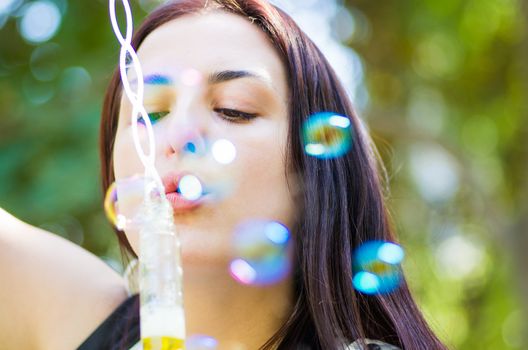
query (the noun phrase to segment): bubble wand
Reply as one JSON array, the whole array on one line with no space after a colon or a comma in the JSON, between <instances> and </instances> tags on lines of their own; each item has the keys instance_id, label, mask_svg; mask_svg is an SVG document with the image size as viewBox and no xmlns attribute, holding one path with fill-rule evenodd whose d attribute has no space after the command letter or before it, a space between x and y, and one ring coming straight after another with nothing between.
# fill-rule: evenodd
<instances>
[{"instance_id":1,"label":"bubble wand","mask_svg":"<svg viewBox=\"0 0 528 350\"><path fill-rule=\"evenodd\" d=\"M131 118L133 140L137 154L145 169L145 180L143 205L140 211L141 215L138 221L140 242L139 263L140 321L141 343L144 350L177 350L184 349L185 329L185 321L183 303L180 241L176 233L171 206L165 195L165 190L160 177L155 167L155 142L152 124L143 105L144 86L143 75L139 59L131 43L133 28L131 9L128 0L121 0L125 11L126 23L126 30L124 38L117 22L115 10L115 0L109 0L109 12L113 30L121 46L119 61L120 74L125 93L133 107ZM139 139L137 122L140 115L143 120L147 130L148 153L145 153ZM137 83L135 93L127 77L127 69L130 65L135 70Z\"/></svg>"}]
</instances>

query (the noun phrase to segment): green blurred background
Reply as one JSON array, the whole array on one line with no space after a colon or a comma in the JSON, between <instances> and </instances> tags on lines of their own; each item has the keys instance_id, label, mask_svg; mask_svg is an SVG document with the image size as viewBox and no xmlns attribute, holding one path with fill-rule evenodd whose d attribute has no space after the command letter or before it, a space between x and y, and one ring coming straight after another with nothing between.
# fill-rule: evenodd
<instances>
[{"instance_id":1,"label":"green blurred background","mask_svg":"<svg viewBox=\"0 0 528 350\"><path fill-rule=\"evenodd\" d=\"M357 64L354 99L386 163L392 189L390 204L400 238L407 252L405 268L412 287L426 315L441 338L456 349L528 349L528 316L528 235L528 67L527 4L519 0L453 0L321 1L333 5L332 19L320 24L316 7L319 0L283 1L281 5L293 11L306 10L304 18L316 33L324 25L331 29L331 36L350 49ZM98 128L103 92L118 58L118 45L110 26L106 0L81 1L51 0L42 1L0 0L0 206L23 220L69 239L100 256L117 270L122 270L117 242L102 210L98 158ZM133 0L133 11L137 22L155 5L155 1Z\"/></svg>"}]
</instances>

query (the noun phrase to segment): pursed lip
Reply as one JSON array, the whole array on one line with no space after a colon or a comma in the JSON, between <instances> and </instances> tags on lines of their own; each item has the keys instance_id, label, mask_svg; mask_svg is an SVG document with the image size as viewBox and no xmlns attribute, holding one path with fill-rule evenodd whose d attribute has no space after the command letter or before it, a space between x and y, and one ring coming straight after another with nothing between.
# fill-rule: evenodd
<instances>
[{"instance_id":1,"label":"pursed lip","mask_svg":"<svg viewBox=\"0 0 528 350\"><path fill-rule=\"evenodd\" d=\"M196 200L191 200L187 199L177 192L179 182L182 177L191 173L182 173L170 173L166 175L162 178L162 182L165 188L165 194L175 213L182 213L191 211L197 208L203 204L203 196ZM197 175L191 174L195 177Z\"/></svg>"}]
</instances>

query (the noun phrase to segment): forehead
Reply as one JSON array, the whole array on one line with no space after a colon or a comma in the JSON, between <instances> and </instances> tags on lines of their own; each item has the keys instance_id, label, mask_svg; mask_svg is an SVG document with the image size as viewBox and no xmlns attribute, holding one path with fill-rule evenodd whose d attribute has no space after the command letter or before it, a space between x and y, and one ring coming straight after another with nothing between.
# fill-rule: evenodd
<instances>
[{"instance_id":1,"label":"forehead","mask_svg":"<svg viewBox=\"0 0 528 350\"><path fill-rule=\"evenodd\" d=\"M271 80L278 93L282 96L286 96L286 79L283 65L270 40L259 28L248 20L240 16L219 11L204 14L186 15L171 21L161 26L148 35L139 48L138 53L145 74L154 73L167 73L176 72L181 69L190 68L196 69L205 74L217 71L228 70L245 70L258 72Z\"/></svg>"}]
</instances>

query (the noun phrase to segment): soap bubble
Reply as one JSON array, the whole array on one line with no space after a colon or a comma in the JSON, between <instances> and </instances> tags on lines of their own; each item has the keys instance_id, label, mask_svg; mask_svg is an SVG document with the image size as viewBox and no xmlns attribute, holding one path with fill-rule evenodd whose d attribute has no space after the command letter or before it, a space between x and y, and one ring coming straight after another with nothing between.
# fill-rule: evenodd
<instances>
[{"instance_id":1,"label":"soap bubble","mask_svg":"<svg viewBox=\"0 0 528 350\"><path fill-rule=\"evenodd\" d=\"M185 344L187 350L216 350L218 345L218 341L214 338L205 335L201 335L193 335L187 338Z\"/></svg>"},{"instance_id":2,"label":"soap bubble","mask_svg":"<svg viewBox=\"0 0 528 350\"><path fill-rule=\"evenodd\" d=\"M212 144L211 150L213 158L220 164L229 164L235 159L236 155L236 149L234 145L229 141L225 139L219 139Z\"/></svg>"},{"instance_id":3,"label":"soap bubble","mask_svg":"<svg viewBox=\"0 0 528 350\"><path fill-rule=\"evenodd\" d=\"M213 141L203 138L196 137L188 140L182 145L181 151L184 157L186 156L198 158L202 158L202 161L213 161L217 164L208 164L212 167L220 165L226 165L232 163L236 157L236 149L233 143L226 139L218 139Z\"/></svg>"},{"instance_id":4,"label":"soap bubble","mask_svg":"<svg viewBox=\"0 0 528 350\"><path fill-rule=\"evenodd\" d=\"M237 281L242 284L259 286L268 285L279 282L287 276L291 269L291 265L289 253L290 234L287 228L280 223L274 221L258 220L251 220L243 223L236 228L234 236L234 249L236 258L231 263L229 267L231 276Z\"/></svg>"},{"instance_id":5,"label":"soap bubble","mask_svg":"<svg viewBox=\"0 0 528 350\"><path fill-rule=\"evenodd\" d=\"M137 215L142 205L144 197L146 181L144 177L140 176L131 176L133 177L124 178L116 180L107 190L104 201L104 207L106 215L111 224L121 231L135 227L139 219Z\"/></svg>"},{"instance_id":6,"label":"soap bubble","mask_svg":"<svg viewBox=\"0 0 528 350\"><path fill-rule=\"evenodd\" d=\"M389 293L395 290L400 284L402 277L401 266L404 256L404 251L400 246L394 243L381 241L370 241L362 245L356 250L354 258L354 270L353 285L359 291L366 294Z\"/></svg>"},{"instance_id":7,"label":"soap bubble","mask_svg":"<svg viewBox=\"0 0 528 350\"><path fill-rule=\"evenodd\" d=\"M309 119L304 122L302 132L305 152L309 155L322 159L334 158L346 154L350 149L352 142L352 128L350 120L346 117L334 113L326 112L313 114Z\"/></svg>"},{"instance_id":8,"label":"soap bubble","mask_svg":"<svg viewBox=\"0 0 528 350\"><path fill-rule=\"evenodd\" d=\"M199 199L203 194L203 188L202 184L198 178L193 175L189 174L184 176L179 180L178 187L178 192L186 199L192 201Z\"/></svg>"}]
</instances>

